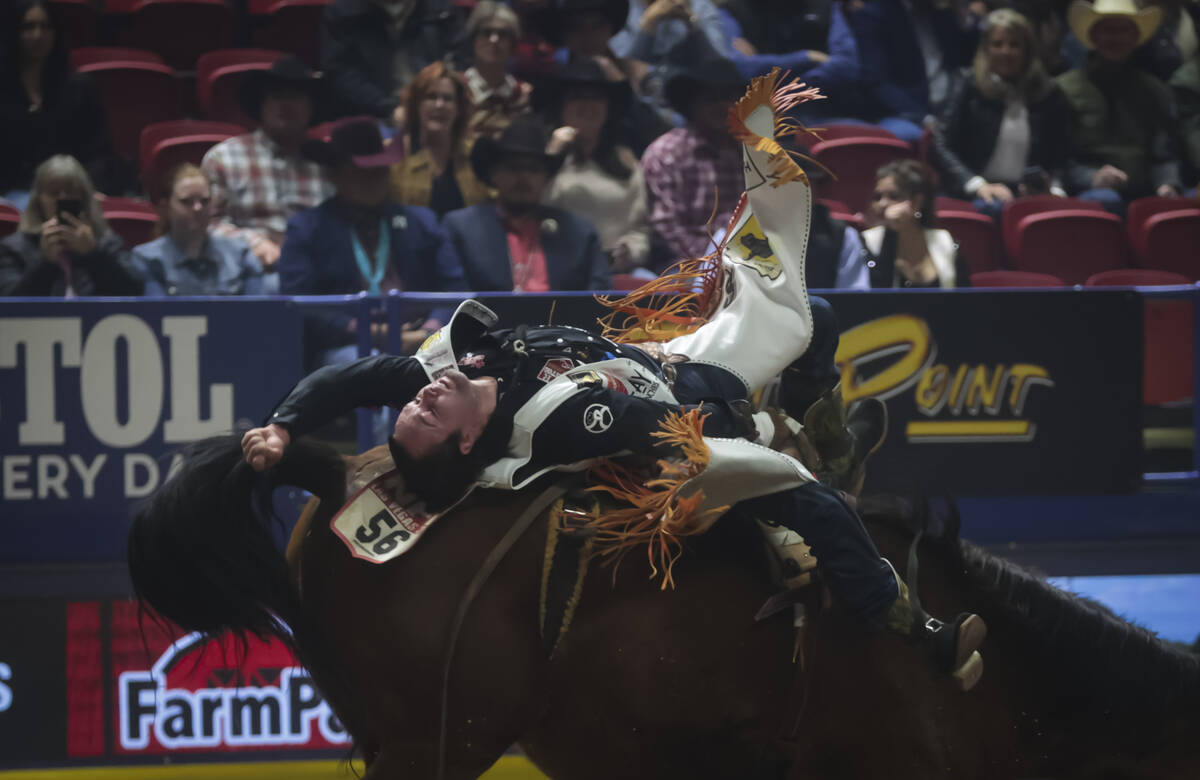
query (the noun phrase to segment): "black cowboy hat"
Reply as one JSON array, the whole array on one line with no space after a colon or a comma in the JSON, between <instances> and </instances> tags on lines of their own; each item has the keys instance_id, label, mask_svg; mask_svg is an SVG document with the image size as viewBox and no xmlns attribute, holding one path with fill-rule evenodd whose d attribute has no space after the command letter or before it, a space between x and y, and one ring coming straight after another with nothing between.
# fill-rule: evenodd
<instances>
[{"instance_id":1,"label":"black cowboy hat","mask_svg":"<svg viewBox=\"0 0 1200 780\"><path fill-rule=\"evenodd\" d=\"M497 138L483 137L476 142L471 152L471 163L477 179L492 187L491 175L493 167L503 159L514 156L535 157L543 163L549 176L553 175L562 164L562 157L549 154L545 151L550 135L544 124L534 116L518 116Z\"/></svg>"},{"instance_id":2,"label":"black cowboy hat","mask_svg":"<svg viewBox=\"0 0 1200 780\"><path fill-rule=\"evenodd\" d=\"M732 94L745 89L748 83L733 62L724 58L710 58L689 68L677 70L665 83L664 92L665 99L672 109L685 117L689 115L691 95L698 89L707 89L716 91L727 90Z\"/></svg>"},{"instance_id":3,"label":"black cowboy hat","mask_svg":"<svg viewBox=\"0 0 1200 780\"><path fill-rule=\"evenodd\" d=\"M532 104L535 111L543 112L559 108L564 99L576 89L582 87L591 92L599 91L610 102L610 113L623 113L631 98L632 92L627 81L615 81L608 79L601 65L589 57L572 58L564 67L545 77L539 82L532 95Z\"/></svg>"},{"instance_id":4,"label":"black cowboy hat","mask_svg":"<svg viewBox=\"0 0 1200 780\"><path fill-rule=\"evenodd\" d=\"M404 158L403 145L396 142L385 145L379 127L378 120L372 117L361 116L342 119L332 123L328 140L309 140L302 145L301 151L304 156L322 165L333 166L349 163L358 168L369 168L388 167Z\"/></svg>"},{"instance_id":5,"label":"black cowboy hat","mask_svg":"<svg viewBox=\"0 0 1200 780\"><path fill-rule=\"evenodd\" d=\"M314 103L313 117L315 121L322 98L321 80L300 59L292 55L284 55L275 61L269 69L248 71L241 79L238 85L237 95L240 106L245 113L256 120L259 116L262 100L270 91L278 89L288 89L306 92Z\"/></svg>"},{"instance_id":6,"label":"black cowboy hat","mask_svg":"<svg viewBox=\"0 0 1200 780\"><path fill-rule=\"evenodd\" d=\"M552 0L553 7L547 15L543 25L543 34L550 43L556 46L563 46L563 33L567 16L594 11L603 14L610 24L614 35L625 27L629 13L629 0Z\"/></svg>"}]
</instances>

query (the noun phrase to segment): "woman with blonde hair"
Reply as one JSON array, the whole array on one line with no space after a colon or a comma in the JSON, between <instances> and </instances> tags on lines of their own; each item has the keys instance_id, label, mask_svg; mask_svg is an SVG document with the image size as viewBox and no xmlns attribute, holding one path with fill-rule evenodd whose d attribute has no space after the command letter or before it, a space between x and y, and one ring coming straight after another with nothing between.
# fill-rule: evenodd
<instances>
[{"instance_id":1,"label":"woman with blonde hair","mask_svg":"<svg viewBox=\"0 0 1200 780\"><path fill-rule=\"evenodd\" d=\"M182 295L261 295L267 293L261 265L247 243L237 238L214 234L210 227L212 216L212 193L210 180L202 169L189 162L175 168L165 180L167 194L160 206L159 238L133 248L133 263L146 282L146 296L151 297ZM276 289L278 275L271 273Z\"/></svg>"},{"instance_id":2,"label":"woman with blonde hair","mask_svg":"<svg viewBox=\"0 0 1200 780\"><path fill-rule=\"evenodd\" d=\"M142 294L143 283L131 264L121 238L110 230L96 201L92 181L78 160L68 155L54 155L39 165L35 172L29 203L21 218L18 231L0 242L0 296L125 296Z\"/></svg>"},{"instance_id":3,"label":"woman with blonde hair","mask_svg":"<svg viewBox=\"0 0 1200 780\"><path fill-rule=\"evenodd\" d=\"M942 177L943 189L954 196L974 198L979 211L998 215L1004 204L1019 195L1063 193L1058 182L1068 156L1071 109L1062 90L1046 75L1038 55L1038 41L1032 26L1024 16L1012 10L1003 9L991 12L985 20L980 45L971 68L963 71L956 83L934 133L933 159Z\"/></svg>"},{"instance_id":4,"label":"woman with blonde hair","mask_svg":"<svg viewBox=\"0 0 1200 780\"><path fill-rule=\"evenodd\" d=\"M471 114L471 105L466 85L461 76L444 62L436 62L422 69L407 89L404 102L407 127L400 142L406 144L407 156L392 167L392 197L400 203L430 208L440 217L449 211L477 204L489 198L488 188L478 181L469 162L471 142L466 130Z\"/></svg>"}]
</instances>

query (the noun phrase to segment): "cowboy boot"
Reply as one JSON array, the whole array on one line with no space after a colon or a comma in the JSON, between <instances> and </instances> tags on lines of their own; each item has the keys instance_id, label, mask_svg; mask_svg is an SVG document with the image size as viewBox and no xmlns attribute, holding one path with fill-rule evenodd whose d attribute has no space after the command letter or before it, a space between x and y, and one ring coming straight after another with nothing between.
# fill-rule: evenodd
<instances>
[{"instance_id":1,"label":"cowboy boot","mask_svg":"<svg viewBox=\"0 0 1200 780\"><path fill-rule=\"evenodd\" d=\"M887 616L886 628L926 647L939 671L952 675L961 691L969 691L979 680L983 671L982 658L978 650L987 634L986 624L981 617L972 613L961 613L950 623L940 621L912 604L908 587L896 573L899 593Z\"/></svg>"},{"instance_id":2,"label":"cowboy boot","mask_svg":"<svg viewBox=\"0 0 1200 780\"><path fill-rule=\"evenodd\" d=\"M886 435L887 421L886 406L879 399L867 397L855 404L849 416L846 411L840 382L819 397L804 413L804 433L821 458L821 465L815 474L822 483L856 496L861 490L865 475L866 459L881 446Z\"/></svg>"}]
</instances>

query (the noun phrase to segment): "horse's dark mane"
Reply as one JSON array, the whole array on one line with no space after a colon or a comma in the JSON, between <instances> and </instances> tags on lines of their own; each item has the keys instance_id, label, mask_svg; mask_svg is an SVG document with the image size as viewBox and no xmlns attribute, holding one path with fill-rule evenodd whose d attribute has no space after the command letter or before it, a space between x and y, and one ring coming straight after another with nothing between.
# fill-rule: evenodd
<instances>
[{"instance_id":1,"label":"horse's dark mane","mask_svg":"<svg viewBox=\"0 0 1200 780\"><path fill-rule=\"evenodd\" d=\"M1183 699L1200 700L1200 656L1168 644L1149 631L1124 620L1102 604L1059 589L1032 573L965 541L959 540L954 548L968 583L991 602L990 619L998 617L1012 629L1028 639L1039 660L1071 694L1078 696L1080 707L1102 706L1112 714L1140 718L1162 711Z\"/></svg>"}]
</instances>

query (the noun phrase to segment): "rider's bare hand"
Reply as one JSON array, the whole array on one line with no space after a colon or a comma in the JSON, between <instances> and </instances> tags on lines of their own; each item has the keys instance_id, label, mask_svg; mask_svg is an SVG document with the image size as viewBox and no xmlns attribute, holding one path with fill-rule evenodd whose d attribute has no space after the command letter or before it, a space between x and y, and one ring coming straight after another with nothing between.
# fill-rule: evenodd
<instances>
[{"instance_id":1,"label":"rider's bare hand","mask_svg":"<svg viewBox=\"0 0 1200 780\"><path fill-rule=\"evenodd\" d=\"M286 447L290 442L290 435L286 428L273 424L264 427L252 429L246 432L242 440L242 448L246 462L256 471L262 471L275 465L281 458Z\"/></svg>"}]
</instances>

